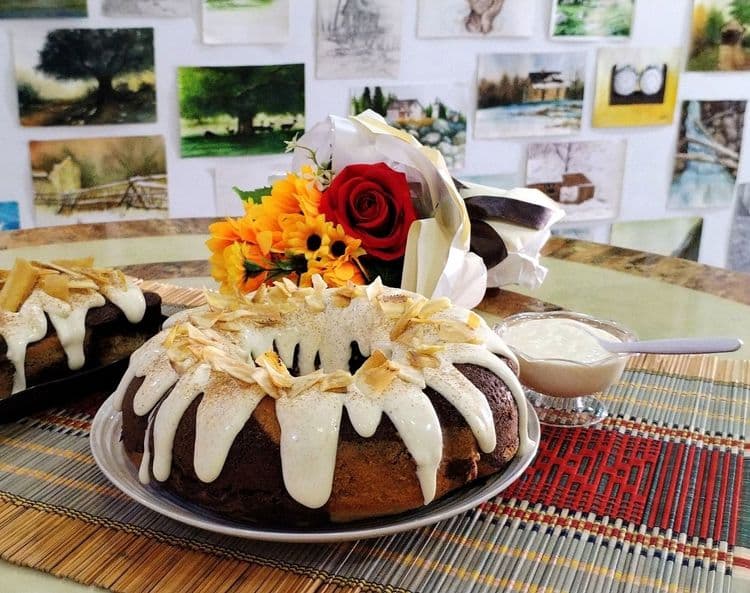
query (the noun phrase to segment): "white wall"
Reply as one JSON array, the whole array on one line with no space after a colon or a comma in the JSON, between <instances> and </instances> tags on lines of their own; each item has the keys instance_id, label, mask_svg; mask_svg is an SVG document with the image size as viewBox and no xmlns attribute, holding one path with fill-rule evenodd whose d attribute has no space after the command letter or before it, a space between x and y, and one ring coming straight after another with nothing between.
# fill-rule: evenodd
<instances>
[{"instance_id":1,"label":"white wall","mask_svg":"<svg viewBox=\"0 0 750 593\"><path fill-rule=\"evenodd\" d=\"M402 61L400 80L316 80L314 74L315 40L315 0L292 0L290 42L276 46L207 46L200 43L199 19L116 19L101 17L100 0L89 0L89 19L28 20L0 20L0 201L17 200L21 207L21 226L33 226L31 199L32 194L27 142L34 139L163 134L167 141L170 205L172 217L209 216L215 214L213 168L230 160L261 172L279 157L180 159L176 82L176 68L182 65L246 65L302 62L306 63L307 125L324 118L328 113L347 114L350 87L370 83L458 82L468 86L473 101L477 54L491 52L526 52L584 50L588 53L587 89L582 130L569 140L627 138L628 148L620 220L631 220L696 214L705 217L701 261L715 265L724 264L731 209L683 211L665 209L677 134L677 125L649 128L592 129L590 125L598 42L551 42L547 36L551 0L526 0L530 10L536 10L534 35L527 39L416 39L417 0L403 0ZM158 121L153 124L40 128L21 128L18 123L10 34L22 34L26 27L83 27L154 26L158 101ZM638 0L632 38L624 44L634 47L681 46L687 54L691 0ZM464 174L515 173L524 181L525 145L534 140L472 140L470 130ZM750 99L750 73L682 74L677 105L684 99ZM743 150L738 181L750 181L750 150ZM604 225L597 235L602 241L608 238Z\"/></svg>"}]
</instances>

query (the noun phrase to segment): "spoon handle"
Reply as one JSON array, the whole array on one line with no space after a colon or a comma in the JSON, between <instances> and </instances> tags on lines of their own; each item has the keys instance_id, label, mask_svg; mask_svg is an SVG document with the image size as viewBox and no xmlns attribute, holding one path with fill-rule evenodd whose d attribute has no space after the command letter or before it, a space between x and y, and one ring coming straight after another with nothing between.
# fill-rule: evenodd
<instances>
[{"instance_id":1,"label":"spoon handle","mask_svg":"<svg viewBox=\"0 0 750 593\"><path fill-rule=\"evenodd\" d=\"M744 343L739 338L717 337L710 337L708 338L681 338L650 340L627 342L616 342L604 341L600 342L603 347L611 352L638 353L681 354L692 354L733 352L739 349Z\"/></svg>"}]
</instances>

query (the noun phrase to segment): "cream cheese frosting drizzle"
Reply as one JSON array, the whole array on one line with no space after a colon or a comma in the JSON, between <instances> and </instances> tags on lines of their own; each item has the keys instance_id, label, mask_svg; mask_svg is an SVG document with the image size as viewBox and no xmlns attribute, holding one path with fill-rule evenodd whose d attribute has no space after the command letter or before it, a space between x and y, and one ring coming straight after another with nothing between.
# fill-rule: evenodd
<instances>
[{"instance_id":1,"label":"cream cheese frosting drizzle","mask_svg":"<svg viewBox=\"0 0 750 593\"><path fill-rule=\"evenodd\" d=\"M204 393L197 411L194 464L197 476L206 483L218 478L235 438L265 395L275 399L276 416L281 429L280 450L283 479L288 495L307 507L320 508L331 496L342 414L345 407L354 430L365 439L375 434L385 412L413 458L425 505L435 498L437 475L443 452L443 435L435 409L423 389L431 385L465 418L483 453L494 451L496 443L495 424L487 398L453 364L475 364L489 369L509 387L518 407L520 448L525 452L532 446L527 433L526 400L516 375L497 355L516 360L505 344L474 313L377 284L365 288L327 289L318 281L313 289L298 289L285 282L239 301L209 295L209 305L173 316L165 325L170 327L133 354L131 366L116 393L116 407L121 407L123 394L133 377L145 377L133 401L136 414L144 416L156 409L152 422L153 450L149 452L154 479L164 482L169 476L175 435L182 416L195 398ZM368 359L353 376L347 372L353 342ZM292 377L287 370L295 364L295 350L300 377Z\"/></svg>"},{"instance_id":2,"label":"cream cheese frosting drizzle","mask_svg":"<svg viewBox=\"0 0 750 593\"><path fill-rule=\"evenodd\" d=\"M7 345L7 357L12 362L15 371L12 393L26 389L25 364L26 352L28 345L40 340L46 335L49 319L65 352L68 366L72 370L77 370L85 365L84 345L86 332L86 317L90 309L103 306L106 302L105 297L98 289L73 290L68 300L63 300L50 295L40 288L35 288L17 312L0 311L0 333ZM109 286L102 289L113 304L123 311L130 322L136 323L141 321L145 313L145 298L140 290L129 281L124 288Z\"/></svg>"}]
</instances>

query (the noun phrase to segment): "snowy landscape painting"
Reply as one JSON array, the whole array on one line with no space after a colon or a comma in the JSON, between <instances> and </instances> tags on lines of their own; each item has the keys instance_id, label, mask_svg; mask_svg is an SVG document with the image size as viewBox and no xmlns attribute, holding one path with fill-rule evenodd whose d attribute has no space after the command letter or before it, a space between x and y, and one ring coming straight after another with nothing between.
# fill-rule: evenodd
<instances>
[{"instance_id":1,"label":"snowy landscape painting","mask_svg":"<svg viewBox=\"0 0 750 593\"><path fill-rule=\"evenodd\" d=\"M112 17L129 16L176 17L191 17L193 1L189 0L104 0L102 6L102 11L103 15Z\"/></svg>"},{"instance_id":2,"label":"snowy landscape painting","mask_svg":"<svg viewBox=\"0 0 750 593\"><path fill-rule=\"evenodd\" d=\"M476 138L491 138L573 134L580 130L583 105L586 54L582 52L559 52L538 54L485 54L479 56L477 83L477 105L474 132Z\"/></svg>"},{"instance_id":3,"label":"snowy landscape painting","mask_svg":"<svg viewBox=\"0 0 750 593\"><path fill-rule=\"evenodd\" d=\"M419 9L417 23L417 33L419 37L427 38L470 37L476 38L487 37L527 37L531 36L534 17L534 7L526 0L419 0Z\"/></svg>"},{"instance_id":4,"label":"snowy landscape painting","mask_svg":"<svg viewBox=\"0 0 750 593\"><path fill-rule=\"evenodd\" d=\"M736 177L740 160L746 101L694 101L685 101L682 106L672 182L667 207L676 209L688 208L728 207L731 203L734 195Z\"/></svg>"},{"instance_id":5,"label":"snowy landscape painting","mask_svg":"<svg viewBox=\"0 0 750 593\"><path fill-rule=\"evenodd\" d=\"M565 143L537 143L528 145L526 186L540 190L561 205L566 212L565 223L583 221L613 219L618 215L625 161L626 141L615 141L592 141Z\"/></svg>"},{"instance_id":6,"label":"snowy landscape painting","mask_svg":"<svg viewBox=\"0 0 750 593\"><path fill-rule=\"evenodd\" d=\"M318 0L317 43L317 77L323 79L362 78L398 78L400 69L400 51L402 6L400 0Z\"/></svg>"}]
</instances>

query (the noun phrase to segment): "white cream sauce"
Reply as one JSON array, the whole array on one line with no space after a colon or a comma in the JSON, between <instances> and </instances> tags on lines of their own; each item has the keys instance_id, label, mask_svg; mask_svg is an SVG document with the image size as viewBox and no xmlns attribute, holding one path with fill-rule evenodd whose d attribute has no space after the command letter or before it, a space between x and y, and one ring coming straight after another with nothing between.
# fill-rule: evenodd
<instances>
[{"instance_id":1,"label":"white cream sauce","mask_svg":"<svg viewBox=\"0 0 750 593\"><path fill-rule=\"evenodd\" d=\"M548 318L546 319L529 319L509 326L503 335L504 339L519 352L537 359L560 359L583 363L593 363L611 357L611 353L603 348L597 341L594 336L611 341L621 341L617 337L606 331L573 319L559 318Z\"/></svg>"},{"instance_id":2,"label":"white cream sauce","mask_svg":"<svg viewBox=\"0 0 750 593\"><path fill-rule=\"evenodd\" d=\"M409 380L397 376L385 390L371 390L358 372L345 392L322 392L316 384L293 396L285 392L276 400L276 413L281 429L280 456L285 487L292 498L311 509L323 506L331 496L342 413L344 406L356 432L366 439L375 433L384 413L390 418L415 462L425 505L435 498L437 473L443 453L443 437L437 414L423 390L426 384L434 388L459 411L468 423L484 453L494 451L496 440L493 416L485 395L454 367L454 363L472 363L489 369L507 384L518 406L521 453L533 447L527 432L526 398L516 376L496 354L515 361L515 357L505 343L481 321L475 333L484 345L448 344L437 356L439 368L411 369ZM116 407L120 409L124 392L133 377L146 377L133 402L136 414L143 416L159 405L153 420L153 477L161 482L168 478L172 460L172 448L179 421L191 402L201 393L205 393L198 410L194 465L199 478L207 483L219 476L235 438L265 393L256 383L239 387L213 380L209 365L199 364L181 377L172 369L163 347L164 331L131 356L131 365L116 392ZM388 339L395 322L366 296L355 297L345 309L332 305L330 288L324 293L326 308L318 313L302 303L272 327L245 322L236 342L255 358L276 347L286 367L292 367L295 349L299 346L298 363L302 375L314 372L316 354L323 372L347 370L353 341L365 356L380 348L400 367L408 367L408 347ZM467 321L468 311L453 307L434 315L434 319ZM167 322L166 327L187 320L190 315L183 312ZM384 294L409 294L399 290L384 288Z\"/></svg>"},{"instance_id":3,"label":"white cream sauce","mask_svg":"<svg viewBox=\"0 0 750 593\"><path fill-rule=\"evenodd\" d=\"M71 370L78 370L85 364L84 343L86 331L86 318L88 311L92 308L103 306L106 302L104 296L95 290L75 291L68 302L52 297L40 289L35 289L22 305L18 312L0 312L0 332L7 345L7 357L12 363L15 369L12 394L26 389L25 364L26 352L28 345L40 340L46 335L48 317L54 328L66 355L68 366ZM124 291L110 286L105 292L111 301L124 312L129 321L136 323L140 321L145 313L145 302L142 292L135 286L129 283ZM143 307L139 304L143 300Z\"/></svg>"}]
</instances>

